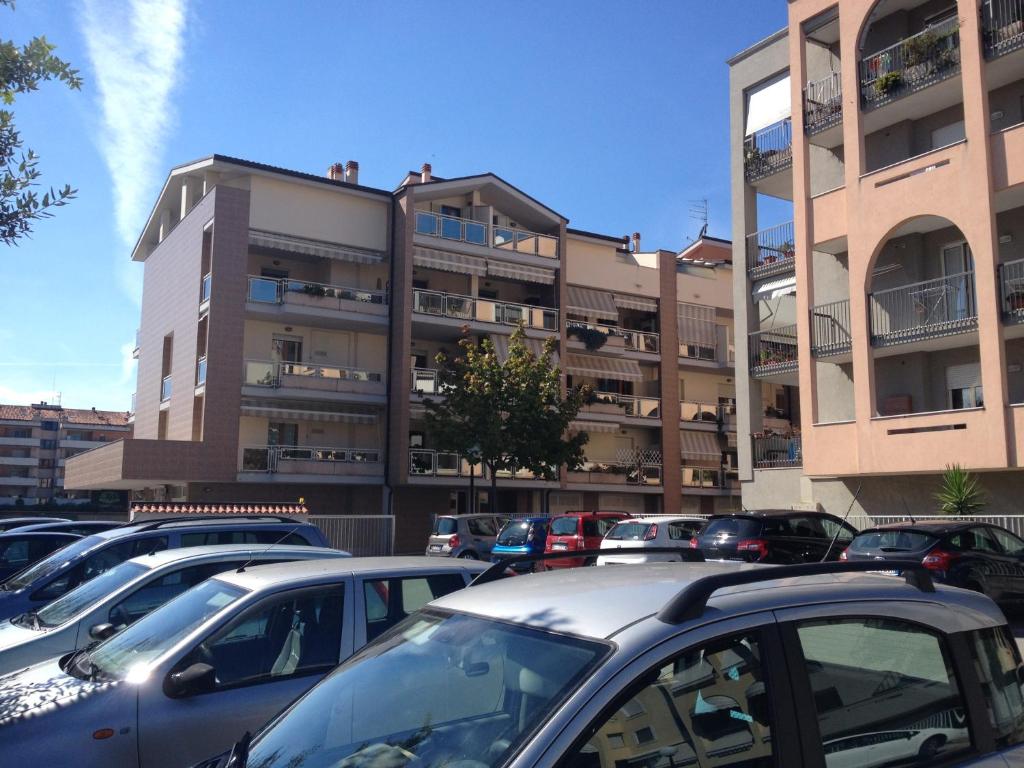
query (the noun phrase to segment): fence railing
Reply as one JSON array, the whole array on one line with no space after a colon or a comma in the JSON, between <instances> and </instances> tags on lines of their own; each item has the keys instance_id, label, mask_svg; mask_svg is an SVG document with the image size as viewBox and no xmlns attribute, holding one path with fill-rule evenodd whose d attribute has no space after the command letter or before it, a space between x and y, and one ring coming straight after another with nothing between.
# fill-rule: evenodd
<instances>
[{"instance_id":1,"label":"fence railing","mask_svg":"<svg viewBox=\"0 0 1024 768\"><path fill-rule=\"evenodd\" d=\"M748 235L746 245L748 274L755 279L774 274L793 270L795 257L794 223L790 221Z\"/></svg>"},{"instance_id":2,"label":"fence railing","mask_svg":"<svg viewBox=\"0 0 1024 768\"><path fill-rule=\"evenodd\" d=\"M850 331L851 323L849 300L841 300L811 307L811 353L816 356L825 356L842 354L851 350L852 343Z\"/></svg>"},{"instance_id":3,"label":"fence railing","mask_svg":"<svg viewBox=\"0 0 1024 768\"><path fill-rule=\"evenodd\" d=\"M913 521L933 521L952 522L963 521L982 524L992 524L1005 528L1018 536L1024 537L1024 515L987 515L983 514L962 516L934 514L914 514ZM848 518L848 522L859 530L892 523L911 522L911 517L905 514L901 515L869 515L862 513L854 513Z\"/></svg>"},{"instance_id":4,"label":"fence railing","mask_svg":"<svg viewBox=\"0 0 1024 768\"><path fill-rule=\"evenodd\" d=\"M842 96L840 72L832 72L820 80L808 82L804 88L803 95L804 127L806 135L814 135L840 123L842 119Z\"/></svg>"},{"instance_id":5,"label":"fence railing","mask_svg":"<svg viewBox=\"0 0 1024 768\"><path fill-rule=\"evenodd\" d=\"M203 355L197 360L196 377L196 387L206 384L207 366L207 356Z\"/></svg>"},{"instance_id":6,"label":"fence railing","mask_svg":"<svg viewBox=\"0 0 1024 768\"><path fill-rule=\"evenodd\" d=\"M744 171L746 183L752 183L790 167L792 163L792 126L790 117L756 132L744 138Z\"/></svg>"},{"instance_id":7,"label":"fence railing","mask_svg":"<svg viewBox=\"0 0 1024 768\"><path fill-rule=\"evenodd\" d=\"M569 337L579 337L581 341L586 341L585 335L587 331L603 333L609 339L622 339L622 348L627 350L641 352L658 353L660 349L660 337L658 333L626 329L620 327L577 320L566 320L566 326Z\"/></svg>"},{"instance_id":8,"label":"fence railing","mask_svg":"<svg viewBox=\"0 0 1024 768\"><path fill-rule=\"evenodd\" d=\"M415 476L452 477L470 477L471 470L475 478L489 481L490 473L482 463L472 467L468 461L457 453L439 451L431 449L411 449L410 454L409 474ZM514 466L508 468L495 470L496 479L541 480L544 479L530 470Z\"/></svg>"},{"instance_id":9,"label":"fence railing","mask_svg":"<svg viewBox=\"0 0 1024 768\"><path fill-rule=\"evenodd\" d=\"M797 336L797 326L793 324L761 331L753 332L749 335L750 371L752 375L761 376L783 373L796 370L798 363Z\"/></svg>"},{"instance_id":10,"label":"fence railing","mask_svg":"<svg viewBox=\"0 0 1024 768\"><path fill-rule=\"evenodd\" d=\"M761 436L754 435L752 439L752 450L753 466L757 468L774 468L797 467L802 466L802 445L800 436L765 435Z\"/></svg>"},{"instance_id":11,"label":"fence railing","mask_svg":"<svg viewBox=\"0 0 1024 768\"><path fill-rule=\"evenodd\" d=\"M583 411L591 411L600 406L615 406L621 409L624 415L631 417L656 419L660 417L661 399L657 398L644 397L597 391L593 395L593 401L584 406Z\"/></svg>"},{"instance_id":12,"label":"fence railing","mask_svg":"<svg viewBox=\"0 0 1024 768\"><path fill-rule=\"evenodd\" d=\"M255 276L248 276L248 301L258 303L280 304L287 302L292 296L308 296L328 302L332 299L379 305L387 305L387 294L382 291L365 290L356 288L320 283L308 282L284 278L274 278Z\"/></svg>"},{"instance_id":13,"label":"fence railing","mask_svg":"<svg viewBox=\"0 0 1024 768\"><path fill-rule=\"evenodd\" d=\"M968 331L977 327L977 311L973 270L962 273L874 292L869 295L872 343L881 346L912 341L919 339Z\"/></svg>"},{"instance_id":14,"label":"fence railing","mask_svg":"<svg viewBox=\"0 0 1024 768\"><path fill-rule=\"evenodd\" d=\"M884 49L862 58L859 65L862 103L866 109L878 107L955 75L960 71L959 19L955 16L947 20L931 26Z\"/></svg>"},{"instance_id":15,"label":"fence railing","mask_svg":"<svg viewBox=\"0 0 1024 768\"><path fill-rule=\"evenodd\" d=\"M172 376L168 375L162 379L161 386L161 402L165 402L170 400L172 393Z\"/></svg>"},{"instance_id":16,"label":"fence railing","mask_svg":"<svg viewBox=\"0 0 1024 768\"><path fill-rule=\"evenodd\" d=\"M662 465L651 463L631 463L616 461L584 460L579 467L568 472L568 483L587 483L658 486L662 484Z\"/></svg>"},{"instance_id":17,"label":"fence railing","mask_svg":"<svg viewBox=\"0 0 1024 768\"><path fill-rule=\"evenodd\" d=\"M242 472L265 472L272 473L287 469L287 462L315 462L327 465L342 464L365 464L382 462L382 450L366 448L312 447L308 446L257 446L242 448Z\"/></svg>"},{"instance_id":18,"label":"fence railing","mask_svg":"<svg viewBox=\"0 0 1024 768\"><path fill-rule=\"evenodd\" d=\"M717 423L723 419L724 415L722 406L718 404L705 403L696 401L680 401L680 421L695 421Z\"/></svg>"},{"instance_id":19,"label":"fence railing","mask_svg":"<svg viewBox=\"0 0 1024 768\"><path fill-rule=\"evenodd\" d=\"M1008 262L999 265L1001 301L1004 320L1008 322L1019 323L1024 322L1024 258Z\"/></svg>"},{"instance_id":20,"label":"fence railing","mask_svg":"<svg viewBox=\"0 0 1024 768\"><path fill-rule=\"evenodd\" d=\"M558 331L558 309L483 299L461 295L421 289L413 289L413 312L462 320L470 320L509 325L524 325L531 328L553 331Z\"/></svg>"},{"instance_id":21,"label":"fence railing","mask_svg":"<svg viewBox=\"0 0 1024 768\"><path fill-rule=\"evenodd\" d=\"M982 4L982 29L985 58L993 59L1024 47L1024 0L985 0Z\"/></svg>"},{"instance_id":22,"label":"fence railing","mask_svg":"<svg viewBox=\"0 0 1024 768\"><path fill-rule=\"evenodd\" d=\"M328 380L373 383L382 383L383 373L348 367L279 361L245 360L245 384L256 386L281 387L283 383L282 377L289 376L302 377L308 379L324 379Z\"/></svg>"},{"instance_id":23,"label":"fence railing","mask_svg":"<svg viewBox=\"0 0 1024 768\"><path fill-rule=\"evenodd\" d=\"M685 466L682 469L682 479L681 483L684 488L705 488L720 489L735 488L738 484L738 474L718 468L709 468Z\"/></svg>"},{"instance_id":24,"label":"fence railing","mask_svg":"<svg viewBox=\"0 0 1024 768\"><path fill-rule=\"evenodd\" d=\"M310 515L308 520L322 530L331 547L346 551L357 557L366 556L380 556L394 554L395 519L392 515Z\"/></svg>"},{"instance_id":25,"label":"fence railing","mask_svg":"<svg viewBox=\"0 0 1024 768\"><path fill-rule=\"evenodd\" d=\"M415 210L415 233L423 235L534 255L551 258L558 258L558 238L517 228L507 227L435 212Z\"/></svg>"},{"instance_id":26,"label":"fence railing","mask_svg":"<svg viewBox=\"0 0 1024 768\"><path fill-rule=\"evenodd\" d=\"M427 395L438 394L439 392L438 371L436 369L416 368L412 368L411 375L411 392Z\"/></svg>"}]
</instances>

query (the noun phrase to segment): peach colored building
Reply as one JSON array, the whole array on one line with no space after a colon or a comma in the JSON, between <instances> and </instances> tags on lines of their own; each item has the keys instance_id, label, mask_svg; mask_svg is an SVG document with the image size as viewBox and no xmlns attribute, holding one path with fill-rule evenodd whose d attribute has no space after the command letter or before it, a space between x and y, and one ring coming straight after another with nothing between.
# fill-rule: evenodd
<instances>
[{"instance_id":1,"label":"peach colored building","mask_svg":"<svg viewBox=\"0 0 1024 768\"><path fill-rule=\"evenodd\" d=\"M334 165L320 177L217 155L172 169L132 256L145 266L134 438L90 452L68 463L69 486L130 488L137 500L208 502L305 501L312 514L396 514L398 551L421 548L431 514L469 510L469 465L461 457L437 449L424 427L424 399L436 395L435 356L453 348L463 333L490 338L503 356L511 333L521 322L533 349L554 336L568 384L591 383L597 394L572 427L590 434L585 466L548 483L520 470L498 477L500 511L523 513L593 508L638 512L710 511L736 506L731 247L729 242L704 237L683 251L642 249L639 234L626 238L574 230L565 217L492 173L454 179L434 177L429 166L406 175L394 192L358 184L358 164ZM488 478L474 477L482 509Z\"/></svg>"},{"instance_id":2,"label":"peach colored building","mask_svg":"<svg viewBox=\"0 0 1024 768\"><path fill-rule=\"evenodd\" d=\"M939 471L954 462L978 471L992 512L1019 512L1024 440L1024 9L1023 0L790 0L788 27L730 60L730 90L734 242L735 294L740 415L740 475L746 507L817 505L842 515L858 493L855 514L878 515L933 511ZM784 408L762 410L762 389L784 386Z\"/></svg>"}]
</instances>

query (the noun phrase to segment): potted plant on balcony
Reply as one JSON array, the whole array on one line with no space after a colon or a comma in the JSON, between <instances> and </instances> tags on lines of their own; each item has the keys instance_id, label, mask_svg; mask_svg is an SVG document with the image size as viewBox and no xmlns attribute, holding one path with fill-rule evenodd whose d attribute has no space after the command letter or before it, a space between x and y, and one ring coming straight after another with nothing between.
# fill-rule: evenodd
<instances>
[{"instance_id":1,"label":"potted plant on balcony","mask_svg":"<svg viewBox=\"0 0 1024 768\"><path fill-rule=\"evenodd\" d=\"M1006 299L1008 308L1012 311L1016 312L1024 310L1024 291L1015 291L1008 294Z\"/></svg>"},{"instance_id":2,"label":"potted plant on balcony","mask_svg":"<svg viewBox=\"0 0 1024 768\"><path fill-rule=\"evenodd\" d=\"M898 89L902 83L902 72L888 72L878 77L874 83L874 89L877 95L882 97L890 95Z\"/></svg>"},{"instance_id":3,"label":"potted plant on balcony","mask_svg":"<svg viewBox=\"0 0 1024 768\"><path fill-rule=\"evenodd\" d=\"M780 244L779 251L783 260L793 259L795 254L795 247L792 241L787 240Z\"/></svg>"},{"instance_id":4,"label":"potted plant on balcony","mask_svg":"<svg viewBox=\"0 0 1024 768\"><path fill-rule=\"evenodd\" d=\"M592 352L597 350L604 346L610 334L607 334L598 329L581 326L572 325L567 328L567 335L583 342L587 350Z\"/></svg>"}]
</instances>

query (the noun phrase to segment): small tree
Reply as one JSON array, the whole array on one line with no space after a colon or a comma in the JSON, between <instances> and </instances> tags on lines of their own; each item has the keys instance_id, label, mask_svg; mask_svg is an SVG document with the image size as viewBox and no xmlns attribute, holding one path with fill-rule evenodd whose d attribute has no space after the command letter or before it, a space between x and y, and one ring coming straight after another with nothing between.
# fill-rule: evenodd
<instances>
[{"instance_id":1,"label":"small tree","mask_svg":"<svg viewBox=\"0 0 1024 768\"><path fill-rule=\"evenodd\" d=\"M555 339L548 339L539 358L522 343L526 333L520 327L512 334L506 361L500 361L489 339L477 344L468 336L459 341L460 352L450 358L444 354L437 355L440 389L445 399L425 401L427 430L438 449L458 453L472 465L483 464L490 472L490 508L497 512L496 472L504 470L526 469L547 480L557 480L560 466L578 467L583 459L583 447L589 438L585 433L567 434L568 427L583 405L587 392L585 388L577 388L562 396L559 370L552 363Z\"/></svg>"},{"instance_id":2,"label":"small tree","mask_svg":"<svg viewBox=\"0 0 1024 768\"><path fill-rule=\"evenodd\" d=\"M984 495L975 478L966 470L959 465L947 465L942 477L942 485L934 497L939 504L939 509L943 514L954 515L968 515L977 513L985 506Z\"/></svg>"}]
</instances>

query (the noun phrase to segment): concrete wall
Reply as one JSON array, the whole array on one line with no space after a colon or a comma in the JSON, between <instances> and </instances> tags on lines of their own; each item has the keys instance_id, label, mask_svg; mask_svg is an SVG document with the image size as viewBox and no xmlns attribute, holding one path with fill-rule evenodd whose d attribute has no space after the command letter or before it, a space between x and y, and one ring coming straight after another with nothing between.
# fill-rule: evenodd
<instances>
[{"instance_id":1,"label":"concrete wall","mask_svg":"<svg viewBox=\"0 0 1024 768\"><path fill-rule=\"evenodd\" d=\"M1005 343L1005 356L1007 368L1008 394L1008 402L1012 404L1019 404L1024 403L1024 337L1015 339L1007 339Z\"/></svg>"},{"instance_id":2,"label":"concrete wall","mask_svg":"<svg viewBox=\"0 0 1024 768\"><path fill-rule=\"evenodd\" d=\"M565 266L567 283L610 291L656 298L660 295L658 269L640 265L631 254L619 253L613 243L601 244L597 241L569 235L566 240L566 262Z\"/></svg>"},{"instance_id":3,"label":"concrete wall","mask_svg":"<svg viewBox=\"0 0 1024 768\"><path fill-rule=\"evenodd\" d=\"M989 98L990 114L999 111L1003 112L1003 116L990 122L993 131L999 131L1024 121L1024 78L1023 78L989 92Z\"/></svg>"},{"instance_id":4,"label":"concrete wall","mask_svg":"<svg viewBox=\"0 0 1024 768\"><path fill-rule=\"evenodd\" d=\"M247 320L245 325L244 356L246 360L272 360L272 342L275 335L301 339L303 363L357 368L383 374L386 370L387 356L387 338L385 334L342 330L332 330L308 326L287 325L263 321Z\"/></svg>"},{"instance_id":5,"label":"concrete wall","mask_svg":"<svg viewBox=\"0 0 1024 768\"><path fill-rule=\"evenodd\" d=\"M848 255L845 251L835 254L815 250L812 255L812 268L814 277L813 290L813 304L818 305L848 299L850 294Z\"/></svg>"},{"instance_id":6,"label":"concrete wall","mask_svg":"<svg viewBox=\"0 0 1024 768\"><path fill-rule=\"evenodd\" d=\"M865 141L865 154L866 170L869 172L907 159L928 152L938 147L933 145L932 131L963 121L964 117L963 104L957 104L915 120L906 120L866 136Z\"/></svg>"},{"instance_id":7,"label":"concrete wall","mask_svg":"<svg viewBox=\"0 0 1024 768\"><path fill-rule=\"evenodd\" d=\"M814 418L817 423L825 423L854 420L855 416L852 365L848 363L838 364L817 359L816 363L817 411Z\"/></svg>"}]
</instances>

